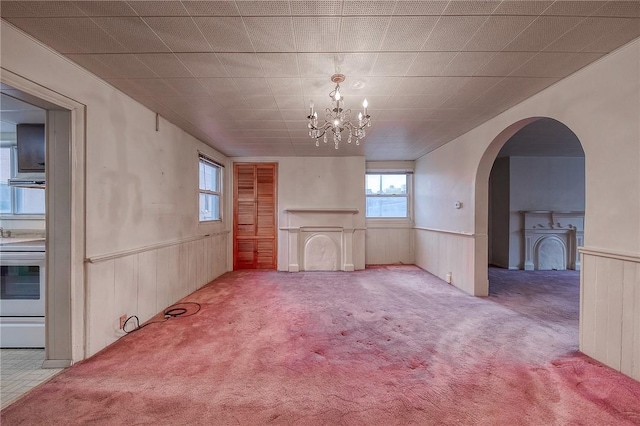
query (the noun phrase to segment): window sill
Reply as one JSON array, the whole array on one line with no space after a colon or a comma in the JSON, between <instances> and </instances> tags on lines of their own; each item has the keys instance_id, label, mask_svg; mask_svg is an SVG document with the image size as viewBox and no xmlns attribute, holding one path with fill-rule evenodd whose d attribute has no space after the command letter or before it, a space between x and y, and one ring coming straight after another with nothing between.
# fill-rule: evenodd
<instances>
[{"instance_id":1,"label":"window sill","mask_svg":"<svg viewBox=\"0 0 640 426\"><path fill-rule=\"evenodd\" d=\"M367 228L413 228L414 224L410 218L366 218L366 224Z\"/></svg>"},{"instance_id":2,"label":"window sill","mask_svg":"<svg viewBox=\"0 0 640 426\"><path fill-rule=\"evenodd\" d=\"M46 216L47 215L27 214L1 214L0 216L0 220L45 220Z\"/></svg>"}]
</instances>

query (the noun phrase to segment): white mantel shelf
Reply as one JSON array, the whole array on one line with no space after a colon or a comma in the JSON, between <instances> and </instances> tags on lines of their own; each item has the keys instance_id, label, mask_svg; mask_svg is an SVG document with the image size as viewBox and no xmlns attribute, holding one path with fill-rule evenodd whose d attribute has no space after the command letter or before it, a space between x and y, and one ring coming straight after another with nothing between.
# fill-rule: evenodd
<instances>
[{"instance_id":1,"label":"white mantel shelf","mask_svg":"<svg viewBox=\"0 0 640 426\"><path fill-rule=\"evenodd\" d=\"M355 214L359 213L359 209L355 208L287 208L283 210L288 213L329 213L350 214Z\"/></svg>"}]
</instances>

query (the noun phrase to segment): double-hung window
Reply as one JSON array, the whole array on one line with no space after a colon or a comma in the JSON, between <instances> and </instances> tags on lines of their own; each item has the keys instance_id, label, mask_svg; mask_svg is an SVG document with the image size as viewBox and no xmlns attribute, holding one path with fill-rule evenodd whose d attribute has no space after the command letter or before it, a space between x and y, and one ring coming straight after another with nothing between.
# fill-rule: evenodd
<instances>
[{"instance_id":1,"label":"double-hung window","mask_svg":"<svg viewBox=\"0 0 640 426\"><path fill-rule=\"evenodd\" d=\"M221 192L222 184L221 180L222 174L222 166L200 154L199 159L199 218L200 222L221 220Z\"/></svg>"},{"instance_id":2,"label":"double-hung window","mask_svg":"<svg viewBox=\"0 0 640 426\"><path fill-rule=\"evenodd\" d=\"M366 174L365 191L366 189L366 218L384 218L409 219L410 205L409 191L410 185L410 174L406 173L379 173L371 172Z\"/></svg>"},{"instance_id":3,"label":"double-hung window","mask_svg":"<svg viewBox=\"0 0 640 426\"><path fill-rule=\"evenodd\" d=\"M7 215L22 215L43 216L45 213L45 190L28 188L12 187L8 185L9 179L16 176L17 166L17 150L15 145L3 141L0 144L0 214L4 216Z\"/></svg>"}]
</instances>

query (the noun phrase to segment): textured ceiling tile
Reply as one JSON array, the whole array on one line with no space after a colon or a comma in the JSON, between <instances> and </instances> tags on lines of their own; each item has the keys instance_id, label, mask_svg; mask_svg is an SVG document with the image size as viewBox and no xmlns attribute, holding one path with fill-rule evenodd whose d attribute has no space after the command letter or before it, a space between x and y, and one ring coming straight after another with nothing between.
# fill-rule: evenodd
<instances>
[{"instance_id":1,"label":"textured ceiling tile","mask_svg":"<svg viewBox=\"0 0 640 426\"><path fill-rule=\"evenodd\" d=\"M440 15L445 9L449 2L448 0L432 1L421 0L417 1L404 0L397 2L393 14L396 15Z\"/></svg>"},{"instance_id":2,"label":"textured ceiling tile","mask_svg":"<svg viewBox=\"0 0 640 426\"><path fill-rule=\"evenodd\" d=\"M281 113L280 115L280 110L276 109L253 109L252 114L256 120L282 120Z\"/></svg>"},{"instance_id":3,"label":"textured ceiling tile","mask_svg":"<svg viewBox=\"0 0 640 426\"><path fill-rule=\"evenodd\" d=\"M164 81L175 91L181 96L207 96L208 94L206 90L202 84L195 78L165 78Z\"/></svg>"},{"instance_id":4,"label":"textured ceiling tile","mask_svg":"<svg viewBox=\"0 0 640 426\"><path fill-rule=\"evenodd\" d=\"M607 2L604 6L598 9L593 15L596 16L627 17L640 17L640 1L633 1L627 0L625 1L611 1Z\"/></svg>"},{"instance_id":5,"label":"textured ceiling tile","mask_svg":"<svg viewBox=\"0 0 640 426\"><path fill-rule=\"evenodd\" d=\"M113 69L117 70L122 77L127 78L155 78L157 76L152 70L139 60L132 54L101 54L97 55L94 55L94 57Z\"/></svg>"},{"instance_id":6,"label":"textured ceiling tile","mask_svg":"<svg viewBox=\"0 0 640 426\"><path fill-rule=\"evenodd\" d=\"M539 0L517 0L515 1L512 0L508 1L503 1L493 13L495 15L539 15L547 9L555 1Z\"/></svg>"},{"instance_id":7,"label":"textured ceiling tile","mask_svg":"<svg viewBox=\"0 0 640 426\"><path fill-rule=\"evenodd\" d=\"M343 95L352 99L355 97L360 99L356 102L360 103L365 96L368 99L373 96L388 96L392 95L403 77L353 77L348 79L340 85L343 89ZM374 106L371 102L371 108L379 108L379 105Z\"/></svg>"},{"instance_id":8,"label":"textured ceiling tile","mask_svg":"<svg viewBox=\"0 0 640 426\"><path fill-rule=\"evenodd\" d=\"M529 61L516 70L512 75L520 77L556 77L560 78L569 75L604 55L601 53L572 53L564 52L560 53L552 52L540 52Z\"/></svg>"},{"instance_id":9,"label":"textured ceiling tile","mask_svg":"<svg viewBox=\"0 0 640 426\"><path fill-rule=\"evenodd\" d=\"M409 76L438 76L454 58L457 54L456 52L422 52L417 55L416 59L406 74Z\"/></svg>"},{"instance_id":10,"label":"textured ceiling tile","mask_svg":"<svg viewBox=\"0 0 640 426\"><path fill-rule=\"evenodd\" d=\"M563 1L555 1L550 7L543 12L543 15L577 16L582 16L584 17L589 16L602 7L604 3L602 0L596 1L585 1L581 0L575 1Z\"/></svg>"},{"instance_id":11,"label":"textured ceiling tile","mask_svg":"<svg viewBox=\"0 0 640 426\"><path fill-rule=\"evenodd\" d=\"M4 18L9 22L57 51L65 54L82 53L88 52L88 48L79 46L73 39L57 33L55 29L46 23L40 18Z\"/></svg>"},{"instance_id":12,"label":"textured ceiling tile","mask_svg":"<svg viewBox=\"0 0 640 426\"><path fill-rule=\"evenodd\" d=\"M248 34L256 52L288 52L295 51L294 46L294 37L292 21L291 17L247 17L242 19L246 26Z\"/></svg>"},{"instance_id":13,"label":"textured ceiling tile","mask_svg":"<svg viewBox=\"0 0 640 426\"><path fill-rule=\"evenodd\" d=\"M130 80L128 79L106 79L107 82L115 87L124 93L135 99L143 99L148 97L152 97L153 94L147 89L139 86Z\"/></svg>"},{"instance_id":14,"label":"textured ceiling tile","mask_svg":"<svg viewBox=\"0 0 640 426\"><path fill-rule=\"evenodd\" d=\"M0 15L2 18L17 17L31 17L35 15L17 1L3 1L0 6Z\"/></svg>"},{"instance_id":15,"label":"textured ceiling tile","mask_svg":"<svg viewBox=\"0 0 640 426\"><path fill-rule=\"evenodd\" d=\"M241 1L237 1L236 4L242 16L287 16L291 15L291 10L288 1L275 1L269 0L253 1L243 0Z\"/></svg>"},{"instance_id":16,"label":"textured ceiling tile","mask_svg":"<svg viewBox=\"0 0 640 426\"><path fill-rule=\"evenodd\" d=\"M414 109L386 109L382 114L382 119L389 121L421 121L426 119L431 115L431 110L424 108L417 107Z\"/></svg>"},{"instance_id":17,"label":"textured ceiling tile","mask_svg":"<svg viewBox=\"0 0 640 426\"><path fill-rule=\"evenodd\" d=\"M302 77L306 77L329 76L335 72L334 59L335 55L327 53L300 53L297 55L300 74Z\"/></svg>"},{"instance_id":18,"label":"textured ceiling tile","mask_svg":"<svg viewBox=\"0 0 640 426\"><path fill-rule=\"evenodd\" d=\"M437 108L444 104L446 100L450 97L449 93L445 94L442 93L438 94L424 94L419 97L415 102L414 107L419 108Z\"/></svg>"},{"instance_id":19,"label":"textured ceiling tile","mask_svg":"<svg viewBox=\"0 0 640 426\"><path fill-rule=\"evenodd\" d=\"M273 95L263 96L248 95L244 95L244 98L250 108L255 109L278 109L278 104L276 103L276 99ZM301 100L301 96L296 98ZM300 105L297 106L300 107Z\"/></svg>"},{"instance_id":20,"label":"textured ceiling tile","mask_svg":"<svg viewBox=\"0 0 640 426\"><path fill-rule=\"evenodd\" d=\"M238 120L239 128L249 130L282 130L286 127L284 123L281 119L275 120L266 120ZM277 113L277 110L272 110Z\"/></svg>"},{"instance_id":21,"label":"textured ceiling tile","mask_svg":"<svg viewBox=\"0 0 640 426\"><path fill-rule=\"evenodd\" d=\"M443 108L464 108L474 100L489 90L503 79L502 77L472 77L455 91L442 105Z\"/></svg>"},{"instance_id":22,"label":"textured ceiling tile","mask_svg":"<svg viewBox=\"0 0 640 426\"><path fill-rule=\"evenodd\" d=\"M599 38L581 50L587 52L597 52L608 53L636 38L640 37L640 23L636 21L631 21L627 25L620 27L618 31Z\"/></svg>"},{"instance_id":23,"label":"textured ceiling tile","mask_svg":"<svg viewBox=\"0 0 640 426\"><path fill-rule=\"evenodd\" d=\"M417 55L415 52L392 52L388 53L378 53L374 67L371 73L372 76L404 76L407 72L409 68L413 63Z\"/></svg>"},{"instance_id":24,"label":"textured ceiling tile","mask_svg":"<svg viewBox=\"0 0 640 426\"><path fill-rule=\"evenodd\" d=\"M269 78L267 80L273 94L277 96L286 95L298 96L302 96L303 94L302 86L300 78Z\"/></svg>"},{"instance_id":25,"label":"textured ceiling tile","mask_svg":"<svg viewBox=\"0 0 640 426\"><path fill-rule=\"evenodd\" d=\"M225 77L229 75L222 64L214 53L180 53L175 55L191 72L195 77Z\"/></svg>"},{"instance_id":26,"label":"textured ceiling tile","mask_svg":"<svg viewBox=\"0 0 640 426\"><path fill-rule=\"evenodd\" d=\"M280 109L280 113L284 120L288 120L287 124L287 128L291 129L293 126L297 127L302 123L306 123L306 118L308 111L304 109L294 109L290 110L284 109Z\"/></svg>"},{"instance_id":27,"label":"textured ceiling tile","mask_svg":"<svg viewBox=\"0 0 640 426\"><path fill-rule=\"evenodd\" d=\"M277 108L284 109L298 109L308 107L308 104L304 103L304 98L301 96L275 96L275 100L277 104Z\"/></svg>"},{"instance_id":28,"label":"textured ceiling tile","mask_svg":"<svg viewBox=\"0 0 640 426\"><path fill-rule=\"evenodd\" d=\"M225 68L228 74L228 75L236 77L263 77L265 76L260 63L256 55L248 53L221 53L216 55Z\"/></svg>"},{"instance_id":29,"label":"textured ceiling tile","mask_svg":"<svg viewBox=\"0 0 640 426\"><path fill-rule=\"evenodd\" d=\"M234 1L196 1L191 0L187 1L183 1L182 3L191 16L239 16L239 12Z\"/></svg>"},{"instance_id":30,"label":"textured ceiling tile","mask_svg":"<svg viewBox=\"0 0 640 426\"><path fill-rule=\"evenodd\" d=\"M442 15L489 15L500 5L501 1L496 1L474 0L467 1L451 0Z\"/></svg>"},{"instance_id":31,"label":"textured ceiling tile","mask_svg":"<svg viewBox=\"0 0 640 426\"><path fill-rule=\"evenodd\" d=\"M489 61L495 54L495 52L459 52L446 67L442 72L441 75L446 76L469 76L474 75L477 70L489 62Z\"/></svg>"},{"instance_id":32,"label":"textured ceiling tile","mask_svg":"<svg viewBox=\"0 0 640 426\"><path fill-rule=\"evenodd\" d=\"M24 1L20 3L37 17L66 17L85 16L83 12L70 1Z\"/></svg>"},{"instance_id":33,"label":"textured ceiling tile","mask_svg":"<svg viewBox=\"0 0 640 426\"><path fill-rule=\"evenodd\" d=\"M166 96L179 96L180 94L171 88L164 80L160 79L148 78L150 79L131 79L130 81L137 86L143 90L145 90L153 96L155 97Z\"/></svg>"},{"instance_id":34,"label":"textured ceiling tile","mask_svg":"<svg viewBox=\"0 0 640 426\"><path fill-rule=\"evenodd\" d=\"M583 49L590 44L602 37L606 36L631 23L637 22L635 18L587 18L574 28L543 50L547 51L568 52L577 52Z\"/></svg>"},{"instance_id":35,"label":"textured ceiling tile","mask_svg":"<svg viewBox=\"0 0 640 426\"><path fill-rule=\"evenodd\" d=\"M157 0L159 1L151 0L129 0L128 3L140 16L187 16L188 13L181 1Z\"/></svg>"},{"instance_id":36,"label":"textured ceiling tile","mask_svg":"<svg viewBox=\"0 0 640 426\"><path fill-rule=\"evenodd\" d=\"M549 16L540 16L510 43L506 46L504 50L511 51L538 51L543 49L565 33L569 31L581 22L585 18L579 17Z\"/></svg>"},{"instance_id":37,"label":"textured ceiling tile","mask_svg":"<svg viewBox=\"0 0 640 426\"><path fill-rule=\"evenodd\" d=\"M160 77L192 77L191 73L179 59L173 53L151 53L147 54L139 54L135 56Z\"/></svg>"},{"instance_id":38,"label":"textured ceiling tile","mask_svg":"<svg viewBox=\"0 0 640 426\"><path fill-rule=\"evenodd\" d=\"M101 61L94 55L82 55L70 54L66 57L92 73L104 79L123 78L122 73L118 70L110 67Z\"/></svg>"},{"instance_id":39,"label":"textured ceiling tile","mask_svg":"<svg viewBox=\"0 0 640 426\"><path fill-rule=\"evenodd\" d=\"M262 67L265 77L299 77L299 73L297 65L296 53L258 53L257 56Z\"/></svg>"},{"instance_id":40,"label":"textured ceiling tile","mask_svg":"<svg viewBox=\"0 0 640 426\"><path fill-rule=\"evenodd\" d=\"M342 15L389 15L393 12L396 2L394 1L376 0L378 1L362 0L344 0Z\"/></svg>"},{"instance_id":41,"label":"textured ceiling tile","mask_svg":"<svg viewBox=\"0 0 640 426\"><path fill-rule=\"evenodd\" d=\"M88 52L93 53L127 52L127 49L119 43L104 30L97 25L91 18L54 18L44 19L57 33L75 41L75 43Z\"/></svg>"},{"instance_id":42,"label":"textured ceiling tile","mask_svg":"<svg viewBox=\"0 0 640 426\"><path fill-rule=\"evenodd\" d=\"M202 84L211 95L218 96L223 95L231 97L241 97L242 95L232 78L199 78L200 83Z\"/></svg>"},{"instance_id":43,"label":"textured ceiling tile","mask_svg":"<svg viewBox=\"0 0 640 426\"><path fill-rule=\"evenodd\" d=\"M328 97L329 93L335 88L335 84L331 82L329 78L301 78L303 90L305 97L312 97L316 100L322 99L323 103L326 100L328 104Z\"/></svg>"},{"instance_id":44,"label":"textured ceiling tile","mask_svg":"<svg viewBox=\"0 0 640 426\"><path fill-rule=\"evenodd\" d=\"M273 94L272 90L268 83L267 79L263 78L234 78L235 83L241 93L246 96L272 96Z\"/></svg>"},{"instance_id":45,"label":"textured ceiling tile","mask_svg":"<svg viewBox=\"0 0 640 426\"><path fill-rule=\"evenodd\" d=\"M391 96L387 101L384 106L385 109L408 109L413 108L418 100L422 97L418 95L413 95L411 96Z\"/></svg>"},{"instance_id":46,"label":"textured ceiling tile","mask_svg":"<svg viewBox=\"0 0 640 426\"><path fill-rule=\"evenodd\" d=\"M97 17L92 20L122 45L130 52L167 52L170 50L155 33L147 25L143 20L138 17Z\"/></svg>"},{"instance_id":47,"label":"textured ceiling tile","mask_svg":"<svg viewBox=\"0 0 640 426\"><path fill-rule=\"evenodd\" d=\"M374 17L369 16L365 17L343 17L340 36L337 48L341 51L376 51L380 45L388 25L390 17Z\"/></svg>"},{"instance_id":48,"label":"textured ceiling tile","mask_svg":"<svg viewBox=\"0 0 640 426\"><path fill-rule=\"evenodd\" d=\"M342 6L342 0L323 0L319 1L297 0L291 0L290 3L292 15L318 16L322 15L327 16L337 16L341 14Z\"/></svg>"},{"instance_id":49,"label":"textured ceiling tile","mask_svg":"<svg viewBox=\"0 0 640 426\"><path fill-rule=\"evenodd\" d=\"M238 17L198 17L193 19L212 48L217 52L253 52L253 47L245 28L242 18Z\"/></svg>"},{"instance_id":50,"label":"textured ceiling tile","mask_svg":"<svg viewBox=\"0 0 640 426\"><path fill-rule=\"evenodd\" d=\"M396 95L429 94L450 94L469 79L468 77L406 77L401 79L394 93Z\"/></svg>"},{"instance_id":51,"label":"textured ceiling tile","mask_svg":"<svg viewBox=\"0 0 640 426\"><path fill-rule=\"evenodd\" d=\"M421 50L428 51L456 51L461 49L466 45L469 40L486 20L486 16L441 16L435 27Z\"/></svg>"},{"instance_id":52,"label":"textured ceiling tile","mask_svg":"<svg viewBox=\"0 0 640 426\"><path fill-rule=\"evenodd\" d=\"M145 17L144 20L173 52L203 52L210 51L211 48L192 19L188 17Z\"/></svg>"},{"instance_id":53,"label":"textured ceiling tile","mask_svg":"<svg viewBox=\"0 0 640 426\"><path fill-rule=\"evenodd\" d=\"M377 55L376 53L341 53L335 55L333 63L336 65L332 74L336 72L344 74L348 77L358 75L365 76L370 74L375 62Z\"/></svg>"},{"instance_id":54,"label":"textured ceiling tile","mask_svg":"<svg viewBox=\"0 0 640 426\"><path fill-rule=\"evenodd\" d=\"M130 7L126 1L108 1L102 0L100 1L73 1L72 3L88 16L137 16L137 13Z\"/></svg>"},{"instance_id":55,"label":"textured ceiling tile","mask_svg":"<svg viewBox=\"0 0 640 426\"><path fill-rule=\"evenodd\" d=\"M479 69L475 74L478 76L506 76L510 74L535 55L535 52L498 52L487 64Z\"/></svg>"},{"instance_id":56,"label":"textured ceiling tile","mask_svg":"<svg viewBox=\"0 0 640 426\"><path fill-rule=\"evenodd\" d=\"M419 50L423 45L438 20L438 17L432 16L410 16L406 17L392 17L380 50L395 51L412 51Z\"/></svg>"},{"instance_id":57,"label":"textured ceiling tile","mask_svg":"<svg viewBox=\"0 0 640 426\"><path fill-rule=\"evenodd\" d=\"M336 52L340 25L340 18L336 17L294 17L293 20L294 37L297 51L302 52L321 52L325 51Z\"/></svg>"},{"instance_id":58,"label":"textured ceiling tile","mask_svg":"<svg viewBox=\"0 0 640 426\"><path fill-rule=\"evenodd\" d=\"M510 42L525 28L536 18L532 16L490 16L487 20L464 48L465 51L499 51Z\"/></svg>"}]
</instances>

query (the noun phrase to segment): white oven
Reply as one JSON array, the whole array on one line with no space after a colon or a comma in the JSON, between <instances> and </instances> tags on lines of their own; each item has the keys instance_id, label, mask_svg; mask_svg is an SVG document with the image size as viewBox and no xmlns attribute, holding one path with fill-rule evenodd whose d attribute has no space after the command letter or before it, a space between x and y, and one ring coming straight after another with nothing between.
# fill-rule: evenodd
<instances>
[{"instance_id":1,"label":"white oven","mask_svg":"<svg viewBox=\"0 0 640 426\"><path fill-rule=\"evenodd\" d=\"M44 241L13 243L0 245L0 347L10 348L44 347L45 341L45 260Z\"/></svg>"}]
</instances>

